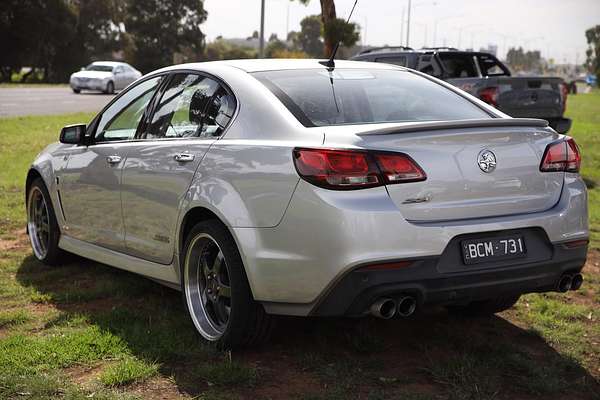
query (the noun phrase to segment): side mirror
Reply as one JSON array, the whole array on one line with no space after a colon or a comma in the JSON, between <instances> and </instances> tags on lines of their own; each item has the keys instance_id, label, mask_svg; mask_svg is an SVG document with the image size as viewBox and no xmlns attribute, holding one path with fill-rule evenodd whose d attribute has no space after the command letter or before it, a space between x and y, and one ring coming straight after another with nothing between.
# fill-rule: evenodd
<instances>
[{"instance_id":1,"label":"side mirror","mask_svg":"<svg viewBox=\"0 0 600 400\"><path fill-rule=\"evenodd\" d=\"M551 125L557 133L562 134L566 134L570 129L572 124L572 120L567 118L561 118Z\"/></svg>"},{"instance_id":2,"label":"side mirror","mask_svg":"<svg viewBox=\"0 0 600 400\"><path fill-rule=\"evenodd\" d=\"M84 71L85 69L85 67L81 67L80 70L80 71Z\"/></svg>"},{"instance_id":3,"label":"side mirror","mask_svg":"<svg viewBox=\"0 0 600 400\"><path fill-rule=\"evenodd\" d=\"M78 144L82 143L83 139L85 136L86 128L86 124L77 124L73 125L69 125L62 128L60 135L59 142L66 144Z\"/></svg>"}]
</instances>

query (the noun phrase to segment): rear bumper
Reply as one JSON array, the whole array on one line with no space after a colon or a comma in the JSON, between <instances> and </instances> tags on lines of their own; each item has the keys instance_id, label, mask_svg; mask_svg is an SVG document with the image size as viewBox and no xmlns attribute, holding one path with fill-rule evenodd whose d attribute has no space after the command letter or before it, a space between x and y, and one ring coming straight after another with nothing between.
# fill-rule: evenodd
<instances>
[{"instance_id":1,"label":"rear bumper","mask_svg":"<svg viewBox=\"0 0 600 400\"><path fill-rule=\"evenodd\" d=\"M560 268L581 268L586 254L577 255L573 264L563 262L561 249L554 250L552 243L560 243L589 237L587 218L587 195L585 185L578 175L567 173L559 202L552 208L543 212L464 220L417 223L407 221L383 187L350 192L324 190L300 181L281 222L273 228L231 228L240 250L254 299L262 303L268 313L303 316L328 314L335 315L346 314L349 305L345 295L332 295L341 282L360 266L399 260L419 260L423 267L418 269L416 264L408 269L395 272L390 282L411 283L418 282L422 285L423 301L447 296L446 291L456 291L455 286L468 285L470 281L482 288L496 286L506 278L511 285L510 274L503 275L504 266L500 265L486 271L478 272L470 277L465 271L437 270L438 261L454 239L463 235L489 234L489 232L537 229L544 234L547 249L536 252L528 246L528 253L537 254L542 258L529 260L529 265L540 265L541 270L555 264ZM540 276L524 272L525 281L541 281L523 288L530 291L552 284L560 273ZM321 309L330 296L332 300L340 297L342 305L329 311L329 307ZM350 303L365 290L384 290L383 286L376 288L369 285L369 288L355 287ZM507 269L517 271L514 266Z\"/></svg>"},{"instance_id":2,"label":"rear bumper","mask_svg":"<svg viewBox=\"0 0 600 400\"><path fill-rule=\"evenodd\" d=\"M458 271L448 272L456 269L457 265L454 255L447 251L440 257L434 257L422 260L416 260L409 266L395 270L368 271L358 268L346 274L314 308L309 315L318 316L357 316L364 315L371 304L381 297L397 298L403 295L411 295L415 297L419 305L440 305L463 304L473 301L490 299L505 295L554 291L560 278L565 273L571 274L580 272L586 260L587 246L570 249L561 244L548 245L546 249L538 249L535 261L529 260L524 263L489 266L480 266L475 270L462 266ZM453 247L454 243L450 243L449 248Z\"/></svg>"}]
</instances>

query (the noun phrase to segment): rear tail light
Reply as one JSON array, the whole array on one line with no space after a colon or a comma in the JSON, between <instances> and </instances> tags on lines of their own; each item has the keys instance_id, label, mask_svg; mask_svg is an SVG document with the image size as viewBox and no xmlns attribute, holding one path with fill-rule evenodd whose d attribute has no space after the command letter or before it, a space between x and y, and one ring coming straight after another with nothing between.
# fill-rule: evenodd
<instances>
[{"instance_id":1,"label":"rear tail light","mask_svg":"<svg viewBox=\"0 0 600 400\"><path fill-rule=\"evenodd\" d=\"M498 87L488 87L479 91L479 98L483 101L495 107L497 107L498 103L497 104L498 96L499 92Z\"/></svg>"},{"instance_id":2,"label":"rear tail light","mask_svg":"<svg viewBox=\"0 0 600 400\"><path fill-rule=\"evenodd\" d=\"M581 156L577 145L573 138L568 137L564 140L563 140L549 144L546 149L540 167L540 171L545 172L555 172L559 171L568 172L580 172Z\"/></svg>"},{"instance_id":3,"label":"rear tail light","mask_svg":"<svg viewBox=\"0 0 600 400\"><path fill-rule=\"evenodd\" d=\"M380 186L388 184L412 182L426 180L426 175L416 162L406 154L383 152L371 152L359 150L314 149L306 148L296 148L293 152L295 166L300 176L307 181L319 187L337 190L352 190Z\"/></svg>"}]
</instances>

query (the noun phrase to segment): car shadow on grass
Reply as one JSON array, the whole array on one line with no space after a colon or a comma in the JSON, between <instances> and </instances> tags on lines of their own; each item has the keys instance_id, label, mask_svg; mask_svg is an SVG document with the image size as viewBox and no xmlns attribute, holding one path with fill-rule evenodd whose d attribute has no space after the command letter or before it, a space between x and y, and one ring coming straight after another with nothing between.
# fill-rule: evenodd
<instances>
[{"instance_id":1,"label":"car shadow on grass","mask_svg":"<svg viewBox=\"0 0 600 400\"><path fill-rule=\"evenodd\" d=\"M125 344L124 354L107 354L108 357L132 356L159 365L159 375L170 379L178 392L193 396L209 393L216 395L267 398L333 399L338 398L404 398L411 399L446 398L469 399L504 398L596 398L600 385L577 360L557 352L538 334L518 326L501 317L471 318L453 317L442 309L428 309L409 319L391 320L329 318L325 319L280 317L270 343L260 348L228 353L220 352L200 339L186 313L179 293L136 275L75 257L63 266L46 267L30 256L19 266L16 276L19 283L30 290L32 302L48 303L60 311L57 316L45 323L44 330L85 329L95 325L103 335L114 336ZM96 346L92 339L88 346Z\"/></svg>"}]
</instances>

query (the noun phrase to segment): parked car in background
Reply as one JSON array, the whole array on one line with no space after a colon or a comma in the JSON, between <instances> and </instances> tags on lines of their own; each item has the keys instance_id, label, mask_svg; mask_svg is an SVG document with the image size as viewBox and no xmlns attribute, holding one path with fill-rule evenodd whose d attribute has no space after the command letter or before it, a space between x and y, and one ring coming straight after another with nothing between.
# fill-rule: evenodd
<instances>
[{"instance_id":1,"label":"parked car in background","mask_svg":"<svg viewBox=\"0 0 600 400\"><path fill-rule=\"evenodd\" d=\"M74 93L79 93L83 90L89 90L100 91L111 94L117 90L121 90L142 76L141 72L126 63L109 61L98 61L92 63L80 71L72 74L70 78L70 85Z\"/></svg>"},{"instance_id":2,"label":"parked car in background","mask_svg":"<svg viewBox=\"0 0 600 400\"><path fill-rule=\"evenodd\" d=\"M567 133L572 121L563 117L567 105L568 87L561 77L511 76L510 70L492 54L481 52L463 51L453 48L427 48L416 50L406 47L384 47L365 50L352 58L354 60L389 63L414 69L444 80L477 97L512 117L542 118L548 121L551 127L561 133Z\"/></svg>"},{"instance_id":3,"label":"parked car in background","mask_svg":"<svg viewBox=\"0 0 600 400\"><path fill-rule=\"evenodd\" d=\"M89 124L63 127L59 142L49 146L34 159L26 180L27 230L36 259L48 264L61 263L63 250L146 276L182 291L184 302L198 333L222 347L252 345L267 339L274 315L407 317L424 305L445 305L455 312L490 314L510 308L522 293L577 290L584 280L580 272L586 260L588 238L587 191L579 172L581 158L574 140L553 131L544 120L511 118L453 86L416 71L387 64L335 60L335 68L327 68L318 60L234 60L171 66L146 75L117 96Z\"/></svg>"}]
</instances>

